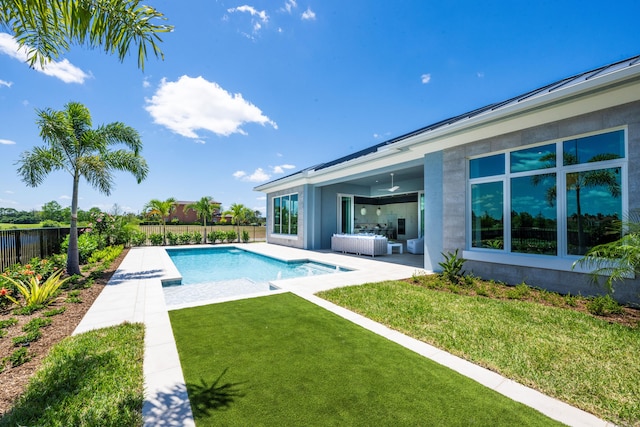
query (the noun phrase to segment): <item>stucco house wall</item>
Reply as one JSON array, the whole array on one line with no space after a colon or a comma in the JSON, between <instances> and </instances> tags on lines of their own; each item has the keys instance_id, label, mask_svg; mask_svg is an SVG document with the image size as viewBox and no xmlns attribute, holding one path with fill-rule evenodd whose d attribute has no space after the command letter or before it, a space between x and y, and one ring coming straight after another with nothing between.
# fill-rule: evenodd
<instances>
[{"instance_id":1,"label":"stucco house wall","mask_svg":"<svg viewBox=\"0 0 640 427\"><path fill-rule=\"evenodd\" d=\"M267 224L266 239L268 243L278 244L291 247L305 249L305 238L304 217L306 210L307 197L305 191L305 186L293 186L288 189L267 194ZM274 228L273 199L277 197L295 193L298 194L298 235L277 234L273 233Z\"/></svg>"},{"instance_id":2,"label":"stucco house wall","mask_svg":"<svg viewBox=\"0 0 640 427\"><path fill-rule=\"evenodd\" d=\"M442 248L444 252L462 251L467 247L466 222L466 203L460 202L467 199L467 162L470 157L543 142L556 140L581 134L623 126L627 126L628 192L628 210L640 209L640 101L620 106L486 139L455 148L444 150L442 154L443 194L443 231ZM511 284L525 282L529 285L543 287L553 291L576 294L601 293L604 289L591 283L591 278L588 274L481 261L466 261L465 270L478 276L502 281ZM640 279L626 281L616 287L615 295L619 300L640 302Z\"/></svg>"}]
</instances>

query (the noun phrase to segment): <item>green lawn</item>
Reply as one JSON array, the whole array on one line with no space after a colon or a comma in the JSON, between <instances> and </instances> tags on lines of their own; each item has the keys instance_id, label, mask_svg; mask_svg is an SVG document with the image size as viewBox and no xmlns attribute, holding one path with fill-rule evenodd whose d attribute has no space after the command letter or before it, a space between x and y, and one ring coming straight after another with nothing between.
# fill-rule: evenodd
<instances>
[{"instance_id":1,"label":"green lawn","mask_svg":"<svg viewBox=\"0 0 640 427\"><path fill-rule=\"evenodd\" d=\"M190 399L198 427L217 426L348 425L353 426L478 425L505 426L522 425L533 426L558 424L534 410L504 397L464 377L294 295L286 293L265 297L172 311L170 315Z\"/></svg>"},{"instance_id":2,"label":"green lawn","mask_svg":"<svg viewBox=\"0 0 640 427\"><path fill-rule=\"evenodd\" d=\"M476 296L468 296L428 289L401 281L390 281L322 292L319 296L413 337L500 373L505 376L602 417L623 425L640 425L640 329L613 324L586 314L563 308L551 307L525 301L499 300ZM427 280L438 280L436 275Z\"/></svg>"},{"instance_id":3,"label":"green lawn","mask_svg":"<svg viewBox=\"0 0 640 427\"><path fill-rule=\"evenodd\" d=\"M140 324L123 324L119 326L91 331L67 338L54 346L40 368L30 381L26 391L8 414L0 419L0 426L115 426L142 426L143 383L144 326Z\"/></svg>"}]
</instances>

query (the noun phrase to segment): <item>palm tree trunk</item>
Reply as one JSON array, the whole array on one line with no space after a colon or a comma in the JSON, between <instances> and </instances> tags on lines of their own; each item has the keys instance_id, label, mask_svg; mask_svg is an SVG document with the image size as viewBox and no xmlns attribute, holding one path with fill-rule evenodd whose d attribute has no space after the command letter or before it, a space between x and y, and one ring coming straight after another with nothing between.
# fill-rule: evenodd
<instances>
[{"instance_id":1,"label":"palm tree trunk","mask_svg":"<svg viewBox=\"0 0 640 427\"><path fill-rule=\"evenodd\" d=\"M77 228L78 191L79 177L78 173L76 172L73 183L73 188L71 212L69 242L67 256L67 274L71 275L80 274L79 259L78 237Z\"/></svg>"}]
</instances>

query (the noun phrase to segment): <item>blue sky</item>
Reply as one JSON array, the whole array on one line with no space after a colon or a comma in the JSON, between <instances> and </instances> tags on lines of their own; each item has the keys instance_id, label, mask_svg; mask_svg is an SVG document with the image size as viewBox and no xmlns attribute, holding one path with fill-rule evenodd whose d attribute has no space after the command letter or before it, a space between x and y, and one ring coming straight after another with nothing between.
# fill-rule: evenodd
<instances>
[{"instance_id":1,"label":"blue sky","mask_svg":"<svg viewBox=\"0 0 640 427\"><path fill-rule=\"evenodd\" d=\"M256 185L389 139L432 123L530 90L565 77L639 54L637 22L640 6L637 0L604 3L600 1L411 1L317 0L225 1L202 0L182 2L164 0L146 2L164 13L175 32L162 35L164 61L149 56L143 73L137 68L135 55L122 62L100 51L77 47L44 70L29 69L8 34L0 34L0 206L22 210L38 209L52 199L64 206L70 205L71 177L56 171L39 188L27 188L17 176L15 164L22 152L42 144L35 121L38 108L60 110L70 101L83 103L91 110L94 126L119 121L135 128L141 134L150 174L139 186L131 175L119 174L112 194L107 198L85 183L81 184L79 207L86 210L94 206L109 211L115 203L125 210L138 213L151 198L193 200L210 195L227 209L234 202L265 211L264 196L252 190Z\"/></svg>"}]
</instances>

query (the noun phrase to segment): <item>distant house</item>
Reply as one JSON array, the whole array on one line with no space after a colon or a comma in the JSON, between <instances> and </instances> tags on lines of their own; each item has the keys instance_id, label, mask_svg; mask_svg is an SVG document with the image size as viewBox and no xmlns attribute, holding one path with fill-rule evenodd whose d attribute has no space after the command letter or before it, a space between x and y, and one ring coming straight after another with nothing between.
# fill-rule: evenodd
<instances>
[{"instance_id":1,"label":"distant house","mask_svg":"<svg viewBox=\"0 0 640 427\"><path fill-rule=\"evenodd\" d=\"M176 220L183 224L202 223L202 219L200 218L195 210L187 209L185 208L189 205L195 203L194 201L176 201L173 211L168 218L168 222ZM207 219L207 224L219 221L220 215L220 211L219 207L221 206L220 202L212 201L211 204L216 206L212 217Z\"/></svg>"},{"instance_id":2,"label":"distant house","mask_svg":"<svg viewBox=\"0 0 640 427\"><path fill-rule=\"evenodd\" d=\"M603 292L592 284L587 271L574 267L574 263L591 247L621 237L609 232L611 225L631 211L640 209L640 55L569 77L515 97L435 123L335 160L328 161L256 187L267 195L267 242L306 249L330 249L333 233L352 233L377 227L399 241L418 239L424 250L424 269L437 272L444 254L458 250L466 260L465 269L479 276L514 284L523 282L562 293L591 294ZM634 278L616 289L616 299L639 302L640 280Z\"/></svg>"}]
</instances>

